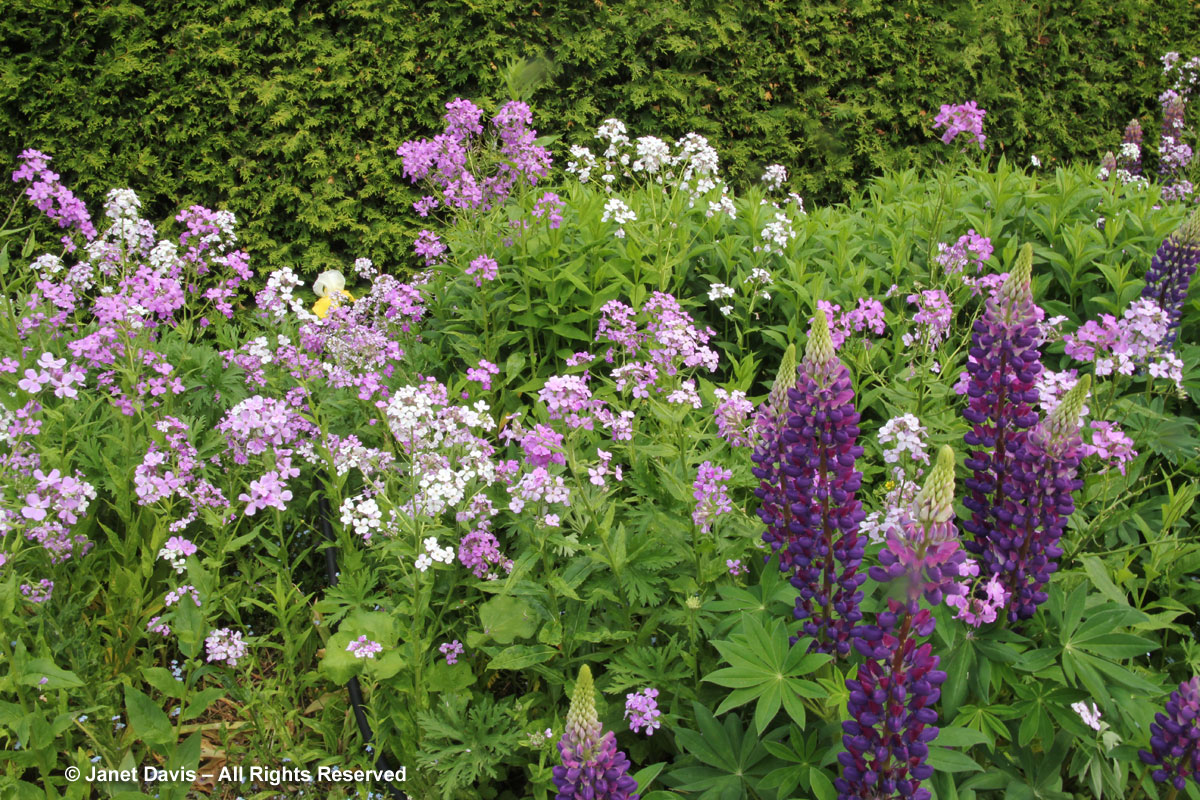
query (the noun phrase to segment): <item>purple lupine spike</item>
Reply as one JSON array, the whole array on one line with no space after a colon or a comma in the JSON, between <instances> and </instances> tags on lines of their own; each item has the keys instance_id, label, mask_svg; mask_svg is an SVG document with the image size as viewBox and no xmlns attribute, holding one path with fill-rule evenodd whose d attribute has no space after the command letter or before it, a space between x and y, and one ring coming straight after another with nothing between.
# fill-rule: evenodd
<instances>
[{"instance_id":1,"label":"purple lupine spike","mask_svg":"<svg viewBox=\"0 0 1200 800\"><path fill-rule=\"evenodd\" d=\"M1015 453L1016 459L1003 503L1003 510L1012 537L992 540L993 547L1002 554L1003 570L997 576L1009 594L1009 621L1031 617L1048 596L1042 589L1056 570L1062 551L1058 545L1069 517L1075 508L1072 494L1084 485L1076 476L1084 452L1080 429L1081 413L1090 388L1091 376L1084 374L1045 420L1039 424Z\"/></svg>"},{"instance_id":2,"label":"purple lupine spike","mask_svg":"<svg viewBox=\"0 0 1200 800\"><path fill-rule=\"evenodd\" d=\"M1111 151L1107 151L1101 161L1099 173L1099 180L1105 181L1114 176L1117 170L1117 158Z\"/></svg>"},{"instance_id":3,"label":"purple lupine spike","mask_svg":"<svg viewBox=\"0 0 1200 800\"><path fill-rule=\"evenodd\" d=\"M1122 170L1130 177L1139 177L1142 173L1142 160L1141 151L1143 139L1143 132L1139 121L1135 118L1129 122L1125 130L1121 148L1117 162L1117 169Z\"/></svg>"},{"instance_id":4,"label":"purple lupine spike","mask_svg":"<svg viewBox=\"0 0 1200 800\"><path fill-rule=\"evenodd\" d=\"M962 414L973 426L963 439L972 450L964 463L973 475L964 482L968 491L963 503L973 514L962 526L973 538L964 542L966 549L978 557L987 576L1005 572L1006 542L1012 538L1011 518L1004 509L1004 500L1014 467L1015 454L1039 419L1033 405L1039 399L1035 384L1042 371L1039 348L1038 315L1031 291L1032 245L1026 244L1021 250L1015 266L1004 285L988 300L982 317L975 323L968 365L968 407Z\"/></svg>"},{"instance_id":5,"label":"purple lupine spike","mask_svg":"<svg viewBox=\"0 0 1200 800\"><path fill-rule=\"evenodd\" d=\"M755 414L756 443L751 459L755 465L751 470L753 475L761 481L754 494L762 501L757 512L767 529L763 539L777 552L786 541L786 529L791 520L791 511L783 490L783 475L781 469L783 458L783 443L781 432L786 423L787 405L787 390L797 381L797 368L794 343L788 345L767 401L761 404Z\"/></svg>"},{"instance_id":6,"label":"purple lupine spike","mask_svg":"<svg viewBox=\"0 0 1200 800\"><path fill-rule=\"evenodd\" d=\"M1146 274L1142 297L1153 300L1168 314L1168 331L1162 341L1166 347L1172 346L1176 339L1190 282L1200 262L1200 211L1193 213L1180 228L1167 237L1157 251Z\"/></svg>"},{"instance_id":7,"label":"purple lupine spike","mask_svg":"<svg viewBox=\"0 0 1200 800\"><path fill-rule=\"evenodd\" d=\"M963 557L953 520L954 452L944 445L926 483L902 521L901 532L893 528L880 558L883 567L872 567L871 576L880 581L903 578L903 599L888 598L888 610L877 614L875 624L860 626L854 645L866 658L854 679L847 679L849 720L843 723L845 751L837 756L844 770L835 783L839 800L858 800L862 798L930 798L931 793L919 785L934 772L926 762L929 744L938 734L936 711L932 707L940 697L940 687L946 678L929 643L918 643L917 638L930 636L936 624L930 611L919 607L920 596L939 603L943 593L962 591L956 580Z\"/></svg>"},{"instance_id":8,"label":"purple lupine spike","mask_svg":"<svg viewBox=\"0 0 1200 800\"><path fill-rule=\"evenodd\" d=\"M617 749L615 735L612 731L604 732L596 712L593 680L588 665L582 665L571 701L564 733L557 745L563 764L553 768L553 780L558 792L554 800L639 800L636 781L627 774L631 764L625 754Z\"/></svg>"},{"instance_id":9,"label":"purple lupine spike","mask_svg":"<svg viewBox=\"0 0 1200 800\"><path fill-rule=\"evenodd\" d=\"M1175 791L1185 791L1188 776L1200 785L1200 675L1180 684L1178 690L1172 693L1165 707L1166 713L1156 713L1155 722L1150 725L1150 751L1140 751L1139 756L1147 765L1158 767L1152 774L1153 781L1160 783L1170 781Z\"/></svg>"},{"instance_id":10,"label":"purple lupine spike","mask_svg":"<svg viewBox=\"0 0 1200 800\"><path fill-rule=\"evenodd\" d=\"M840 800L898 797L928 800L932 794L919 784L933 774L933 767L926 763L930 742L938 736L937 714L932 706L937 702L946 673L937 669L939 661L928 642L918 645L915 635L930 635L935 621L928 610L922 609L914 614L893 598L887 612L880 613L872 652L878 655L860 665L856 678L844 681L849 692L847 707L851 718L842 723L845 751L838 754L843 774L833 782ZM901 618L899 632L895 627Z\"/></svg>"},{"instance_id":11,"label":"purple lupine spike","mask_svg":"<svg viewBox=\"0 0 1200 800\"><path fill-rule=\"evenodd\" d=\"M886 544L878 557L882 566L869 568L869 577L880 582L902 579L907 581L910 600L914 601L922 594L932 606L941 603L945 594L957 594L963 587L958 581L959 567L965 559L958 533L953 521L954 471L956 458L950 446L943 446L923 488L914 500L912 509L902 514L900 526L894 526L887 532Z\"/></svg>"},{"instance_id":12,"label":"purple lupine spike","mask_svg":"<svg viewBox=\"0 0 1200 800\"><path fill-rule=\"evenodd\" d=\"M866 576L859 573L865 542L857 530L865 515L855 495L861 484L861 473L854 470L854 462L863 449L855 443L859 432L849 372L835 355L825 313L817 310L805 355L797 370L795 384L787 390L788 409L778 436L778 466L774 471L762 465L769 459L757 459L764 509L759 514L768 526L763 538L780 556L780 569L791 574L791 582L799 591L794 616L803 622L801 634L813 638L812 649L846 656L851 650L853 629L861 619L859 589ZM766 485L772 477L778 483Z\"/></svg>"}]
</instances>

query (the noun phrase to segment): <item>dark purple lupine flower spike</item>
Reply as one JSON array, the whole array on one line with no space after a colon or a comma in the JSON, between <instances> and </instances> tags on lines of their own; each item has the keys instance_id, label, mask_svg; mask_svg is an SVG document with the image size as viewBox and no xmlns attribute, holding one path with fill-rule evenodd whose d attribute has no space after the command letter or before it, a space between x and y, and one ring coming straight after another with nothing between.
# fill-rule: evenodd
<instances>
[{"instance_id":1,"label":"dark purple lupine flower spike","mask_svg":"<svg viewBox=\"0 0 1200 800\"><path fill-rule=\"evenodd\" d=\"M1043 369L1038 344L1038 317L1031 290L1032 246L1027 243L1021 250L1013 270L1001 288L987 302L984 313L975 324L968 366L968 407L962 414L973 426L963 438L971 450L965 464L973 475L964 482L968 491L963 503L973 514L962 526L973 538L963 543L967 550L978 556L986 576L1004 572L1004 540L1012 538L1009 515L1004 510L1006 483L1014 469L1015 454L1039 419L1032 404L1039 400L1035 384Z\"/></svg>"},{"instance_id":2,"label":"dark purple lupine flower spike","mask_svg":"<svg viewBox=\"0 0 1200 800\"><path fill-rule=\"evenodd\" d=\"M781 431L786 424L787 404L787 389L796 384L797 368L794 343L786 350L767 401L760 405L755 414L756 443L751 458L755 466L750 470L761 482L754 492L762 502L757 512L767 528L764 538L777 552L787 540L787 526L791 519L791 511L785 496L781 466L784 451Z\"/></svg>"},{"instance_id":3,"label":"dark purple lupine flower spike","mask_svg":"<svg viewBox=\"0 0 1200 800\"><path fill-rule=\"evenodd\" d=\"M1165 239L1153 258L1145 277L1146 284L1141 297L1153 300L1168 314L1168 331L1162 342L1167 346L1172 346L1176 340L1190 283L1200 261L1200 212L1193 212L1180 228Z\"/></svg>"},{"instance_id":4,"label":"dark purple lupine flower spike","mask_svg":"<svg viewBox=\"0 0 1200 800\"><path fill-rule=\"evenodd\" d=\"M800 634L812 637L814 650L846 656L852 648L852 633L860 618L861 585L866 576L859 573L865 542L857 530L865 515L855 495L861 484L861 473L854 469L854 461L863 451L857 444L859 415L853 406L853 391L848 370L836 356L824 311L816 311L804 359L796 370L794 385L786 390L787 412L781 416L776 470L767 468L771 455L756 459L764 510L759 512L767 526L763 539L780 554L780 569L792 575L791 582L799 591L794 617L804 622Z\"/></svg>"},{"instance_id":5,"label":"dark purple lupine flower spike","mask_svg":"<svg viewBox=\"0 0 1200 800\"><path fill-rule=\"evenodd\" d=\"M614 732L604 732L596 714L593 680L588 665L581 667L572 698L564 734L558 745L563 765L553 767L553 780L558 792L554 800L639 800L636 781L626 774L631 766L628 758L617 749Z\"/></svg>"},{"instance_id":6,"label":"dark purple lupine flower spike","mask_svg":"<svg viewBox=\"0 0 1200 800\"><path fill-rule=\"evenodd\" d=\"M1124 133L1121 151L1118 157L1117 168L1126 172L1131 177L1136 177L1142 175L1142 161L1141 150L1143 139L1143 133L1140 123L1136 118L1128 123Z\"/></svg>"},{"instance_id":7,"label":"dark purple lupine flower spike","mask_svg":"<svg viewBox=\"0 0 1200 800\"><path fill-rule=\"evenodd\" d=\"M1150 726L1150 751L1139 751L1140 758L1147 764L1158 768L1151 774L1155 782L1162 783L1169 780L1173 787L1171 798L1178 792L1184 791L1189 777L1200 785L1200 675L1180 684L1178 690L1172 693L1165 707L1166 714L1159 712Z\"/></svg>"},{"instance_id":8,"label":"dark purple lupine flower spike","mask_svg":"<svg viewBox=\"0 0 1200 800\"><path fill-rule=\"evenodd\" d=\"M1075 508L1072 493L1082 488L1084 482L1075 477L1084 454L1080 433L1081 415L1091 384L1091 376L1085 374L1062 399L1046 420L1036 427L1015 454L1017 463L1004 497L1004 518L1008 520L1013 537L993 539L993 546L1003 554L1003 569L999 577L1010 596L1009 621L1031 617L1048 596L1042 590L1058 567L1057 560L1063 553L1058 545L1069 517Z\"/></svg>"},{"instance_id":9,"label":"dark purple lupine flower spike","mask_svg":"<svg viewBox=\"0 0 1200 800\"><path fill-rule=\"evenodd\" d=\"M944 592L962 590L955 582L963 558L953 523L954 453L944 446L926 484L898 531L893 528L880 558L885 567L872 567L871 576L878 580L903 579L902 599L888 598L888 610L877 615L876 624L861 626L854 646L867 658L853 679L847 679L849 720L843 723L845 751L837 756L844 770L835 783L839 800L861 800L865 798L914 798L928 800L932 794L919 784L934 773L927 761L929 743L938 736L936 704L946 673L937 669L939 662L929 643L918 643L917 638L930 636L936 624L929 610L919 608L919 597L940 599Z\"/></svg>"}]
</instances>

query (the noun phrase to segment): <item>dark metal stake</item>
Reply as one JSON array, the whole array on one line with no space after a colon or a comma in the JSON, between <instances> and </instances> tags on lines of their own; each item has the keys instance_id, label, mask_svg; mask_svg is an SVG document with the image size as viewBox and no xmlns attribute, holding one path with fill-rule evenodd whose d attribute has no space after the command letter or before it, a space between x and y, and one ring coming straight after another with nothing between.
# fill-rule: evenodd
<instances>
[{"instance_id":1,"label":"dark metal stake","mask_svg":"<svg viewBox=\"0 0 1200 800\"><path fill-rule=\"evenodd\" d=\"M331 588L338 584L338 571L336 540L330 520L330 508L322 486L318 483L316 488L319 494L318 507L320 525L323 536L330 544L325 550L327 581ZM373 740L373 734L363 706L363 698L360 684L357 677L351 677L347 686L356 722L364 742L369 745ZM396 770L380 747L375 765L379 771ZM391 796L397 800L409 800L407 795L390 781L381 781Z\"/></svg>"}]
</instances>

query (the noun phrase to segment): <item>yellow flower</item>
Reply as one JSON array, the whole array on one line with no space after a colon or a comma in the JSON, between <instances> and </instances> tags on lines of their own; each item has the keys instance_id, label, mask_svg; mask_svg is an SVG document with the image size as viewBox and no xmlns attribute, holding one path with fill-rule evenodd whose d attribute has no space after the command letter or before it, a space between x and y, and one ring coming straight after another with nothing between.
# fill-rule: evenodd
<instances>
[{"instance_id":1,"label":"yellow flower","mask_svg":"<svg viewBox=\"0 0 1200 800\"><path fill-rule=\"evenodd\" d=\"M314 303L312 310L317 317L322 319L326 317L330 310L335 304L340 306L343 297L352 301L354 300L353 296L347 291L342 289L338 295L323 296Z\"/></svg>"},{"instance_id":2,"label":"yellow flower","mask_svg":"<svg viewBox=\"0 0 1200 800\"><path fill-rule=\"evenodd\" d=\"M340 305L343 297L353 301L353 297L345 288L345 278L339 270L329 270L320 274L313 285L314 292L319 298L311 309L318 318L325 318L333 304Z\"/></svg>"}]
</instances>

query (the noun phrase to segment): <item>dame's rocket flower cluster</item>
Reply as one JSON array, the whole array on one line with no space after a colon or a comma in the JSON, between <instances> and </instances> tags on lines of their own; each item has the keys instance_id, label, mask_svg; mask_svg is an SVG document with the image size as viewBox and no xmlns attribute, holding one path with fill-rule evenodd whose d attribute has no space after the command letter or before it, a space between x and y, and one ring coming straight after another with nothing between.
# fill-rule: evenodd
<instances>
[{"instance_id":1,"label":"dame's rocket flower cluster","mask_svg":"<svg viewBox=\"0 0 1200 800\"><path fill-rule=\"evenodd\" d=\"M1165 713L1160 712L1155 715L1155 722L1150 725L1150 751L1142 750L1138 754L1144 763L1157 768L1151 773L1154 780L1159 783L1170 782L1176 792L1185 790L1188 777L1200 785L1200 675L1181 683L1176 691L1172 693L1165 707Z\"/></svg>"},{"instance_id":2,"label":"dame's rocket flower cluster","mask_svg":"<svg viewBox=\"0 0 1200 800\"><path fill-rule=\"evenodd\" d=\"M478 139L483 135L482 110L465 99L457 98L446 104L445 131L434 138L404 142L396 151L402 160L403 172L414 183L425 178L434 186L437 197L425 197L414 206L423 217L438 204L457 209L490 209L504 201L520 183L535 185L539 179L548 175L551 162L550 152L535 143L536 131L531 128L533 114L527 104L517 101L506 102L491 120L492 141L485 145ZM482 164L490 170L490 174L472 172L471 163ZM425 252L427 260L438 257Z\"/></svg>"},{"instance_id":3,"label":"dame's rocket flower cluster","mask_svg":"<svg viewBox=\"0 0 1200 800\"><path fill-rule=\"evenodd\" d=\"M27 149L20 154L21 166L11 175L14 182L27 181L32 183L24 192L38 209L64 229L77 229L89 241L94 239L97 233L85 204L60 182L60 176L48 168L51 157L37 150ZM75 245L69 236L63 236L63 243L69 252L75 251Z\"/></svg>"},{"instance_id":4,"label":"dame's rocket flower cluster","mask_svg":"<svg viewBox=\"0 0 1200 800\"><path fill-rule=\"evenodd\" d=\"M604 732L596 712L593 681L589 667L585 665L581 667L572 697L564 733L557 745L563 765L553 767L553 781L557 790L555 800L638 800L637 783L628 773L630 766L628 758L617 749L615 735L612 731Z\"/></svg>"},{"instance_id":5,"label":"dame's rocket flower cluster","mask_svg":"<svg viewBox=\"0 0 1200 800\"><path fill-rule=\"evenodd\" d=\"M705 461L700 466L693 484L693 496L697 503L692 514L693 522L700 527L701 532L708 533L712 528L714 518L732 510L732 504L727 494L726 481L732 478L732 471L713 464L709 461Z\"/></svg>"},{"instance_id":6,"label":"dame's rocket flower cluster","mask_svg":"<svg viewBox=\"0 0 1200 800\"><path fill-rule=\"evenodd\" d=\"M143 506L177 497L188 502L189 510L183 517L171 522L168 530L178 533L197 518L202 508L225 509L230 505L220 489L205 477L205 467L195 447L188 439L188 425L175 417L165 416L153 426L164 437L164 445L152 440L140 465L135 468L134 485L138 504Z\"/></svg>"},{"instance_id":7,"label":"dame's rocket flower cluster","mask_svg":"<svg viewBox=\"0 0 1200 800\"><path fill-rule=\"evenodd\" d=\"M878 336L885 332L885 312L882 304L874 298L859 297L855 308L843 312L841 306L824 300L817 300L817 307L826 314L834 349L838 350L853 332L864 332L869 330ZM864 346L868 348L872 345L870 339L864 339Z\"/></svg>"},{"instance_id":8,"label":"dame's rocket flower cluster","mask_svg":"<svg viewBox=\"0 0 1200 800\"><path fill-rule=\"evenodd\" d=\"M794 617L803 621L802 633L813 638L813 648L843 656L850 652L852 631L861 618L859 589L866 576L858 573L865 545L857 530L865 515L855 495L861 484L862 474L854 469L854 461L863 451L857 443L859 414L854 407L849 371L836 357L824 311L817 310L804 358L797 368L791 388L782 372L775 387L784 387L787 405L774 389L770 400L775 418L762 428L760 442L752 458L757 466L752 470L761 483L755 494L763 501L758 513L767 527L763 540L780 555L780 567L799 591Z\"/></svg>"},{"instance_id":9,"label":"dame's rocket flower cluster","mask_svg":"<svg viewBox=\"0 0 1200 800\"><path fill-rule=\"evenodd\" d=\"M1120 319L1107 314L1101 315L1100 320L1087 320L1076 332L1062 335L1067 356L1083 362L1095 362L1095 375L1102 376L1116 374L1129 376L1143 369L1153 378L1171 379L1182 392L1182 360L1164 344L1168 336L1170 318L1155 300L1142 297L1130 304Z\"/></svg>"},{"instance_id":10,"label":"dame's rocket flower cluster","mask_svg":"<svg viewBox=\"0 0 1200 800\"><path fill-rule=\"evenodd\" d=\"M936 129L942 127L946 128L941 138L943 143L950 144L961 134L967 134L968 140L973 139L980 149L984 149L984 143L987 137L982 133L983 119L987 112L983 109L979 108L973 100L966 103L953 105L942 104L932 126Z\"/></svg>"}]
</instances>

